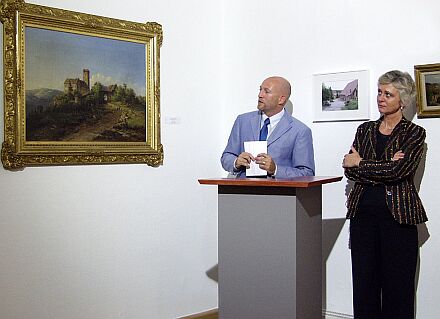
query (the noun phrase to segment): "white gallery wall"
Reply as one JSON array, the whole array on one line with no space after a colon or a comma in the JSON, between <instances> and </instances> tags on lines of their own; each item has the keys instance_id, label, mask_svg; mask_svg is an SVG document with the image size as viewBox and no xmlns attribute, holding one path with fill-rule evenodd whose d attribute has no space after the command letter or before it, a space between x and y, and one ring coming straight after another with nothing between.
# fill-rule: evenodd
<instances>
[{"instance_id":1,"label":"white gallery wall","mask_svg":"<svg viewBox=\"0 0 440 319\"><path fill-rule=\"evenodd\" d=\"M168 319L217 308L217 283L205 274L217 264L217 200L215 187L198 185L197 178L226 176L218 162L236 114L255 109L259 85L265 77L276 74L287 77L293 85L293 113L313 129L317 176L342 176L341 159L350 146L359 122L313 123L313 74L362 70L369 70L371 118L378 118L375 102L376 79L389 69L401 69L412 73L414 64L440 63L440 39L435 36L440 28L439 1L380 0L290 1L286 0L162 1L137 0L107 1L34 0L32 3L137 22L156 21L163 25L164 41L161 51L161 129L165 155L164 165L154 168L143 165L108 165L28 168L13 173L0 168L0 318L40 319L53 318L73 319L82 318L139 318ZM348 247L348 224L345 220L346 178L340 182L323 187L323 205L324 309L328 318L352 318L350 258ZM427 130L427 150L425 163L419 172L420 193L430 220L422 230L417 296L417 319L436 318L440 279L437 273L440 263L436 255L439 247L440 219L436 211L439 171L434 163L440 162L440 150L436 138L440 133L439 119L413 119Z\"/></svg>"}]
</instances>

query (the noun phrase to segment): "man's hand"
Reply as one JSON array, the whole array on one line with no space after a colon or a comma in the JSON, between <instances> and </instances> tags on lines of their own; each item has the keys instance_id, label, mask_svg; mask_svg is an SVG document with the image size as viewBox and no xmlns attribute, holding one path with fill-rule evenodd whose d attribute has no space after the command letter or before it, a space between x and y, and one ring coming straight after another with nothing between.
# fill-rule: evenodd
<instances>
[{"instance_id":1,"label":"man's hand","mask_svg":"<svg viewBox=\"0 0 440 319\"><path fill-rule=\"evenodd\" d=\"M251 154L246 152L242 152L237 158L235 162L235 167L237 170L241 168L242 167L249 168L250 166L251 161L254 161L255 159Z\"/></svg>"},{"instance_id":2,"label":"man's hand","mask_svg":"<svg viewBox=\"0 0 440 319\"><path fill-rule=\"evenodd\" d=\"M275 174L276 166L276 165L271 156L265 153L259 153L255 159L256 164L258 164L260 168L266 170L270 176Z\"/></svg>"}]
</instances>

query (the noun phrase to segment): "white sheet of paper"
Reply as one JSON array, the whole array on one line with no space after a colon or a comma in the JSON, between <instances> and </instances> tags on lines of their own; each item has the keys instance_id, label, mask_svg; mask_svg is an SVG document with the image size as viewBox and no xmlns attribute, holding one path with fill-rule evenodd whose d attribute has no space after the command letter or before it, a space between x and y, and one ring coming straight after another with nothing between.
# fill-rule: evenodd
<instances>
[{"instance_id":1,"label":"white sheet of paper","mask_svg":"<svg viewBox=\"0 0 440 319\"><path fill-rule=\"evenodd\" d=\"M244 142L245 153L246 152L252 154L255 158L258 154L263 153L267 153L267 141L247 141L249 142ZM262 176L267 175L267 171L263 170L258 167L260 166L253 161L250 164L250 168L246 169L246 175L247 177L258 176Z\"/></svg>"}]
</instances>

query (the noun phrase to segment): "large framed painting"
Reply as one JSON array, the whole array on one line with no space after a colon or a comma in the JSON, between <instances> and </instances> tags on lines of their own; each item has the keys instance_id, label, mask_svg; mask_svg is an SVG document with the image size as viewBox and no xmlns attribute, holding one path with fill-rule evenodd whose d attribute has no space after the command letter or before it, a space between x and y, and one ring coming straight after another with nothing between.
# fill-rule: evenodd
<instances>
[{"instance_id":1,"label":"large framed painting","mask_svg":"<svg viewBox=\"0 0 440 319\"><path fill-rule=\"evenodd\" d=\"M369 119L369 74L368 70L362 70L360 71L355 71L320 74L315 74L313 79L314 91L314 122L341 121L348 121L365 120Z\"/></svg>"},{"instance_id":2,"label":"large framed painting","mask_svg":"<svg viewBox=\"0 0 440 319\"><path fill-rule=\"evenodd\" d=\"M21 0L1 0L0 15L4 31L3 51L4 95L4 139L1 157L5 169L21 169L27 166L126 163L144 163L154 167L163 163L163 149L160 139L160 104L159 57L163 38L161 25L155 22L141 23L120 20L25 3Z\"/></svg>"},{"instance_id":3,"label":"large framed painting","mask_svg":"<svg viewBox=\"0 0 440 319\"><path fill-rule=\"evenodd\" d=\"M417 113L419 118L436 117L440 117L440 64L427 64L423 65L415 65L414 68L416 84L417 94Z\"/></svg>"}]
</instances>

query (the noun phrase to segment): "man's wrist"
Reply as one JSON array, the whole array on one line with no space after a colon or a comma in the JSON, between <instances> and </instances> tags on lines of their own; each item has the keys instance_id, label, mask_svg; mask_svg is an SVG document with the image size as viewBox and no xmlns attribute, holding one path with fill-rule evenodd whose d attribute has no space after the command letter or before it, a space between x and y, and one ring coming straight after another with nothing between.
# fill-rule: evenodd
<instances>
[{"instance_id":1,"label":"man's wrist","mask_svg":"<svg viewBox=\"0 0 440 319\"><path fill-rule=\"evenodd\" d=\"M234 160L232 173L237 173L241 171L241 169L236 167L236 164L237 158Z\"/></svg>"},{"instance_id":2,"label":"man's wrist","mask_svg":"<svg viewBox=\"0 0 440 319\"><path fill-rule=\"evenodd\" d=\"M276 173L277 171L277 167L274 163L275 169L274 168L273 172L269 172L268 170L268 176L275 178Z\"/></svg>"}]
</instances>

